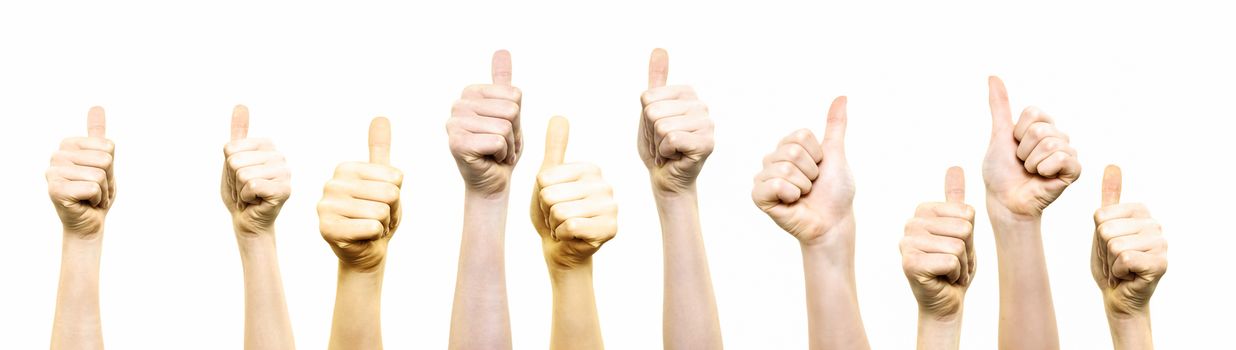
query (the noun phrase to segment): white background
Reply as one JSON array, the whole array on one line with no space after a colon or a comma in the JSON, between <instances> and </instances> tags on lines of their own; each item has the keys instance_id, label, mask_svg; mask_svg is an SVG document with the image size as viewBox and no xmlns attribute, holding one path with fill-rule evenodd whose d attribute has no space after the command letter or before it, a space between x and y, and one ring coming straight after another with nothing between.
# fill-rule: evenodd
<instances>
[{"instance_id":1,"label":"white background","mask_svg":"<svg viewBox=\"0 0 1236 350\"><path fill-rule=\"evenodd\" d=\"M807 336L801 263L796 243L749 202L750 178L780 137L800 127L823 132L828 101L841 94L850 96L849 157L858 182L857 283L867 332L875 349L905 349L913 345L917 309L900 267L897 243L917 202L942 200L942 176L950 164L966 168L969 203L983 212L980 166L990 128L985 77L994 73L1005 78L1015 111L1033 103L1054 116L1080 153L1084 176L1046 211L1043 232L1063 347L1077 350L1111 347L1098 291L1087 268L1102 165L1115 162L1125 169L1125 201L1147 202L1171 243L1171 266L1152 301L1156 342L1164 349L1224 347L1232 329L1231 278L1224 275L1235 232L1231 227L1230 149L1235 73L1232 10L1172 1L1171 7L1067 2L1035 5L880 3L802 6L764 2L735 5L651 2L524 4L438 1L424 4L258 4L218 1L195 4L75 4L41 1L0 4L0 147L4 154L0 304L0 338L8 349L40 349L49 343L60 256L60 224L47 198L42 173L62 137L85 135L85 111L96 103L107 108L109 138L115 141L118 201L108 217L101 276L102 315L107 346L114 349L231 349L242 347L243 301L240 259L217 188L231 107L240 102L252 108L251 136L272 138L291 163L294 193L278 221L279 255L297 342L302 349L325 348L333 305L336 259L318 233L315 203L336 162L365 159L367 121L376 114L391 117L394 134L393 164L406 172L404 223L390 245L383 301L383 328L387 349L442 348L446 345L461 225L462 183L448 151L444 123L462 87L488 81L490 53L504 47L514 54L514 84L522 89L526 152L515 171L507 234L507 273L515 348L547 348L552 300L540 248L526 209L549 115L563 114L574 122L568 160L596 162L616 189L621 232L595 258L597 298L605 340L611 349L660 348L662 244L647 177L635 148L640 93L645 89L647 57L653 47L667 47L671 58L670 84L692 84L711 108L718 144L699 181L703 224L726 345L733 349L804 349ZM980 267L966 304L963 348L994 349L997 335L998 291L993 236L983 214L975 232Z\"/></svg>"}]
</instances>

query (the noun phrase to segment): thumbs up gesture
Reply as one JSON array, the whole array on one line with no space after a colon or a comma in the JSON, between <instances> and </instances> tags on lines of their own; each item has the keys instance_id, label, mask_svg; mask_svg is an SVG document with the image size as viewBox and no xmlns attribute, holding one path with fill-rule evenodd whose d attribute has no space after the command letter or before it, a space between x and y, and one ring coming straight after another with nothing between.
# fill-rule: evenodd
<instances>
[{"instance_id":1,"label":"thumbs up gesture","mask_svg":"<svg viewBox=\"0 0 1236 350\"><path fill-rule=\"evenodd\" d=\"M88 137L69 137L62 141L59 150L53 154L49 169L45 172L49 195L63 224L65 233L86 237L102 233L105 217L115 198L116 188L113 172L114 143L105 138L105 115L102 107L93 107L88 111L87 121Z\"/></svg>"},{"instance_id":2,"label":"thumbs up gesture","mask_svg":"<svg viewBox=\"0 0 1236 350\"><path fill-rule=\"evenodd\" d=\"M283 205L290 196L290 173L285 159L275 148L270 139L260 139L248 138L249 112L245 106L239 105L233 109L231 129L231 141L224 146L225 163L222 176L221 195L224 203L232 214L234 227L237 234L273 234L275 220Z\"/></svg>"},{"instance_id":3,"label":"thumbs up gesture","mask_svg":"<svg viewBox=\"0 0 1236 350\"><path fill-rule=\"evenodd\" d=\"M961 167L952 167L947 172L945 182L946 201L921 203L916 210L915 216L906 223L905 234L900 244L904 272L923 313L942 319L958 316L962 309L965 293L974 277L976 262L972 238L975 210L964 202L964 176Z\"/></svg>"},{"instance_id":4,"label":"thumbs up gesture","mask_svg":"<svg viewBox=\"0 0 1236 350\"><path fill-rule=\"evenodd\" d=\"M694 90L689 86L666 86L668 71L668 56L665 50L655 49L651 56L649 66L649 88L641 95L642 109L637 146L641 157L651 174L654 189L674 193L693 188L696 178L714 147L713 122L708 116L708 106L698 99Z\"/></svg>"},{"instance_id":5,"label":"thumbs up gesture","mask_svg":"<svg viewBox=\"0 0 1236 350\"><path fill-rule=\"evenodd\" d=\"M600 168L590 163L563 163L569 135L569 124L564 117L555 117L550 120L547 132L545 157L534 187L530 212L533 225L541 236L546 262L553 268L569 269L590 263L590 257L606 242L615 236L617 229L617 205L613 199L611 186L602 179Z\"/></svg>"},{"instance_id":6,"label":"thumbs up gesture","mask_svg":"<svg viewBox=\"0 0 1236 350\"><path fill-rule=\"evenodd\" d=\"M777 224L804 244L835 242L836 235L826 235L841 224L852 229L854 224L852 206L855 189L854 180L845 157L844 138L847 118L846 113L846 98L842 96L834 100L828 112L828 122L823 141L818 140L810 130L802 129L792 133L781 140L776 150L766 156L763 161L763 170L755 176L752 197L754 203L774 220Z\"/></svg>"},{"instance_id":7,"label":"thumbs up gesture","mask_svg":"<svg viewBox=\"0 0 1236 350\"><path fill-rule=\"evenodd\" d=\"M1079 178L1081 170L1076 151L1069 144L1068 136L1056 128L1053 119L1035 107L1025 108L1016 124L1012 123L1007 91L1002 81L994 76L989 78L989 101L992 117L992 130L990 143L983 165L983 176L987 186L989 215L1011 215L1015 217L1039 218L1046 207L1062 194L1064 189ZM993 204L998 204L1003 210L995 211Z\"/></svg>"},{"instance_id":8,"label":"thumbs up gesture","mask_svg":"<svg viewBox=\"0 0 1236 350\"><path fill-rule=\"evenodd\" d=\"M398 227L401 219L400 190L403 178L402 172L390 165L390 123L385 117L377 117L372 120L369 130L369 162L346 162L338 165L332 178L325 186L323 197L317 206L321 234L345 266L362 270L371 270L381 265L384 261L388 241Z\"/></svg>"},{"instance_id":9,"label":"thumbs up gesture","mask_svg":"<svg viewBox=\"0 0 1236 350\"><path fill-rule=\"evenodd\" d=\"M450 148L468 190L486 194L494 194L508 190L512 169L520 157L522 149L522 134L520 130L520 107L522 92L511 85L511 58L509 52L501 50L494 53L492 63L492 84L469 85L452 107L452 115L446 125Z\"/></svg>"},{"instance_id":10,"label":"thumbs up gesture","mask_svg":"<svg viewBox=\"0 0 1236 350\"><path fill-rule=\"evenodd\" d=\"M1104 172L1102 187L1102 207L1095 211L1094 218L1096 226L1093 243L1091 271L1094 278L1102 291L1108 313L1120 316L1137 315L1148 315L1150 299L1161 277L1165 274L1167 267L1167 241L1163 238L1161 227L1144 205L1133 203L1120 203L1122 174L1118 167L1110 164Z\"/></svg>"}]
</instances>

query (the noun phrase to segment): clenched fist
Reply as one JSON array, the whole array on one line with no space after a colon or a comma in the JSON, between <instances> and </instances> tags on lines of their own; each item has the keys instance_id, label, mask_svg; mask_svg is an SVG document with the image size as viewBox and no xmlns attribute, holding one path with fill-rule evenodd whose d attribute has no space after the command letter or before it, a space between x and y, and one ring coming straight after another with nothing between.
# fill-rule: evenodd
<instances>
[{"instance_id":1,"label":"clenched fist","mask_svg":"<svg viewBox=\"0 0 1236 350\"><path fill-rule=\"evenodd\" d=\"M694 90L688 85L665 86L668 74L668 57L666 51L657 48L651 55L649 66L649 88L641 96L642 108L637 146L640 156L650 172L654 189L673 193L692 188L704 162L714 149L713 122L708 116L708 106L698 99Z\"/></svg>"},{"instance_id":2,"label":"clenched fist","mask_svg":"<svg viewBox=\"0 0 1236 350\"><path fill-rule=\"evenodd\" d=\"M583 163L563 163L569 135L569 124L564 117L555 117L550 120L547 132L545 158L534 187L531 208L531 217L533 225L541 236L546 262L554 268L573 268L587 263L600 246L615 236L617 229L617 208L610 185L603 180L600 169L593 164Z\"/></svg>"},{"instance_id":3,"label":"clenched fist","mask_svg":"<svg viewBox=\"0 0 1236 350\"><path fill-rule=\"evenodd\" d=\"M908 221L905 227L905 235L901 241L900 248L903 260L903 269L922 312L938 319L944 319L958 316L963 306L965 293L973 279L976 263L972 238L975 210L964 202L964 176L961 168L953 167L948 170L945 182L946 201L921 203L918 207L914 217Z\"/></svg>"},{"instance_id":4,"label":"clenched fist","mask_svg":"<svg viewBox=\"0 0 1236 350\"><path fill-rule=\"evenodd\" d=\"M521 155L522 147L522 135L520 129L520 107L522 92L511 85L512 64L509 52L501 50L494 53L492 61L492 84L469 85L452 107L452 114L446 125L450 148L468 189L485 194L494 194L508 190L512 170Z\"/></svg>"},{"instance_id":5,"label":"clenched fist","mask_svg":"<svg viewBox=\"0 0 1236 350\"><path fill-rule=\"evenodd\" d=\"M1162 234L1161 227L1143 204L1120 203L1122 175L1119 168L1112 165L1105 170L1102 187L1102 207L1094 213L1096 227L1093 244L1091 271L1103 294L1106 308L1109 313L1117 315L1144 315L1148 313L1149 301L1161 277L1165 274L1167 267L1167 243Z\"/></svg>"},{"instance_id":6,"label":"clenched fist","mask_svg":"<svg viewBox=\"0 0 1236 350\"><path fill-rule=\"evenodd\" d=\"M369 130L369 162L348 162L339 164L333 177L325 186L323 197L317 206L321 233L344 265L362 270L373 269L383 263L388 242L398 227L401 219L400 192L403 176L401 171L389 165L390 137L390 123L385 117L376 117L371 123Z\"/></svg>"},{"instance_id":7,"label":"clenched fist","mask_svg":"<svg viewBox=\"0 0 1236 350\"><path fill-rule=\"evenodd\" d=\"M249 114L248 109L241 104L233 109L231 129L231 141L224 146L225 163L221 183L221 195L224 203L231 213L236 234L273 234L274 224L282 206L290 196L290 172L282 155L278 153L270 140L248 138Z\"/></svg>"},{"instance_id":8,"label":"clenched fist","mask_svg":"<svg viewBox=\"0 0 1236 350\"><path fill-rule=\"evenodd\" d=\"M62 222L65 232L82 236L88 236L101 233L104 225L105 217L115 198L116 188L113 172L114 144L105 138L105 115L102 107L94 107L89 110L87 120L88 136L67 138L62 141L59 150L52 155L49 169L45 173L48 184L49 195Z\"/></svg>"},{"instance_id":9,"label":"clenched fist","mask_svg":"<svg viewBox=\"0 0 1236 350\"><path fill-rule=\"evenodd\" d=\"M763 170L755 176L752 198L756 205L773 219L777 224L804 244L814 244L834 241L836 237L826 234L842 226L852 228L854 223L852 208L855 186L844 152L844 139L846 123L846 98L842 96L834 100L828 112L828 122L823 141L818 141L811 131L804 129L796 131L783 139L776 150L763 159Z\"/></svg>"},{"instance_id":10,"label":"clenched fist","mask_svg":"<svg viewBox=\"0 0 1236 350\"><path fill-rule=\"evenodd\" d=\"M999 208L998 214L1005 213L1020 217L1039 217L1044 209L1063 193L1064 189L1079 178L1081 170L1076 151L1070 146L1068 136L1056 128L1052 118L1037 108L1029 107L1023 111L1016 124L1012 122L1007 92L1003 83L998 77L989 77L989 101L992 117L992 130L990 143L983 165L983 175L987 188L989 212Z\"/></svg>"}]
</instances>

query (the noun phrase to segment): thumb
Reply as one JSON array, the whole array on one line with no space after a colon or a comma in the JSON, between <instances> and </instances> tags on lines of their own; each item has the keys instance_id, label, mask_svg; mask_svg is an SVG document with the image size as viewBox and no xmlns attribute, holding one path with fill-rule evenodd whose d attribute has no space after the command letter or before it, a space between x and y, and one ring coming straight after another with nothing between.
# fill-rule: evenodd
<instances>
[{"instance_id":1,"label":"thumb","mask_svg":"<svg viewBox=\"0 0 1236 350\"><path fill-rule=\"evenodd\" d=\"M374 118L371 122L369 129L368 144L369 142L369 162L377 164L389 165L390 161L390 124L387 118L379 116Z\"/></svg>"},{"instance_id":2,"label":"thumb","mask_svg":"<svg viewBox=\"0 0 1236 350\"><path fill-rule=\"evenodd\" d=\"M834 150L837 151L844 151L844 143L847 121L847 96L838 96L832 103L829 109L827 117L827 124L823 138L822 144L826 151Z\"/></svg>"},{"instance_id":3,"label":"thumb","mask_svg":"<svg viewBox=\"0 0 1236 350\"><path fill-rule=\"evenodd\" d=\"M106 127L105 114L103 108L99 106L93 106L88 112L87 126L88 132L88 137L95 138L105 138L105 131Z\"/></svg>"},{"instance_id":4,"label":"thumb","mask_svg":"<svg viewBox=\"0 0 1236 350\"><path fill-rule=\"evenodd\" d=\"M492 81L494 85L509 86L511 85L512 75L512 66L510 53L506 50L498 50L492 55L491 71Z\"/></svg>"},{"instance_id":5,"label":"thumb","mask_svg":"<svg viewBox=\"0 0 1236 350\"><path fill-rule=\"evenodd\" d=\"M247 138L247 134L249 126L249 112L246 106L242 105L235 105L232 115L231 128L231 140L238 140Z\"/></svg>"},{"instance_id":6,"label":"thumb","mask_svg":"<svg viewBox=\"0 0 1236 350\"><path fill-rule=\"evenodd\" d=\"M1012 128L1012 118L1009 103L1008 94L1004 84L1000 78L995 76L989 76L988 82L989 86L989 103L992 119L992 131L993 135L999 130L1008 130Z\"/></svg>"},{"instance_id":7,"label":"thumb","mask_svg":"<svg viewBox=\"0 0 1236 350\"><path fill-rule=\"evenodd\" d=\"M541 169L550 168L562 164L567 146L569 137L569 123L566 118L559 116L555 116L550 119L546 134L545 153Z\"/></svg>"},{"instance_id":8,"label":"thumb","mask_svg":"<svg viewBox=\"0 0 1236 350\"><path fill-rule=\"evenodd\" d=\"M1105 169L1101 187L1102 195L1101 206L1107 206L1117 204L1120 202L1120 198L1122 186L1122 173L1120 168L1115 165L1108 165Z\"/></svg>"},{"instance_id":9,"label":"thumb","mask_svg":"<svg viewBox=\"0 0 1236 350\"><path fill-rule=\"evenodd\" d=\"M652 51L649 63L649 70L648 79L649 89L653 88L662 87L666 85L668 74L668 53L663 49L657 48Z\"/></svg>"},{"instance_id":10,"label":"thumb","mask_svg":"<svg viewBox=\"0 0 1236 350\"><path fill-rule=\"evenodd\" d=\"M945 187L946 201L950 203L963 203L965 198L964 172L962 168L954 165L947 170L945 181Z\"/></svg>"}]
</instances>

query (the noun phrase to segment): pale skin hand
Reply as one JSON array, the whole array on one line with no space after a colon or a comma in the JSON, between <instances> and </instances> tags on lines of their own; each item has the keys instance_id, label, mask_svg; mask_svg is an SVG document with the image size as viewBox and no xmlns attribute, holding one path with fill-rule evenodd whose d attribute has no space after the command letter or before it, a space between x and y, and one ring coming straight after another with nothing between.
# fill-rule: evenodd
<instances>
[{"instance_id":1,"label":"pale skin hand","mask_svg":"<svg viewBox=\"0 0 1236 350\"><path fill-rule=\"evenodd\" d=\"M700 225L695 181L705 161L714 148L713 123L708 117L708 109L690 86L666 86L668 74L668 56L665 50L655 49L651 55L649 65L649 87L641 96L642 108L637 145L639 153L649 172L663 233L664 279L663 345L667 349L722 349L722 340L717 309Z\"/></svg>"},{"instance_id":2,"label":"pale skin hand","mask_svg":"<svg viewBox=\"0 0 1236 350\"><path fill-rule=\"evenodd\" d=\"M1001 314L999 343L1001 349L1042 349L1059 347L1054 310L1043 251L1040 226L1042 211L1080 176L1081 167L1074 149L1069 145L1067 135L1057 130L1051 118L1036 108L1026 108L1015 125L1012 120L1007 92L1002 81L994 76L989 78L989 101L992 117L991 139L983 167L983 175L987 191L987 210L996 237L999 274Z\"/></svg>"},{"instance_id":3,"label":"pale skin hand","mask_svg":"<svg viewBox=\"0 0 1236 350\"><path fill-rule=\"evenodd\" d=\"M449 349L510 349L512 345L504 266L504 237L509 195L510 175L522 152L522 134L520 130L520 107L522 92L511 85L512 67L510 54L504 49L493 54L491 66L492 83L467 86L452 108L452 115L446 124L451 150L465 184L464 220L449 340Z\"/></svg>"},{"instance_id":4,"label":"pale skin hand","mask_svg":"<svg viewBox=\"0 0 1236 350\"><path fill-rule=\"evenodd\" d=\"M1110 164L1104 172L1102 187L1102 207L1095 212L1094 218L1096 226L1093 244L1091 269L1094 278L1102 293L1115 349L1153 349L1153 342L1151 330L1149 301L1159 281L1167 269L1167 245L1158 222L1152 218L1145 205L1133 203L1120 203L1122 177L1120 169Z\"/></svg>"},{"instance_id":5,"label":"pale skin hand","mask_svg":"<svg viewBox=\"0 0 1236 350\"><path fill-rule=\"evenodd\" d=\"M245 281L245 349L294 349L294 340L279 269L275 241L275 220L290 194L290 173L283 156L277 152L271 140L248 138L249 112L245 106L238 105L233 110L231 128L231 141L224 146L225 161L221 184L221 198L232 215L234 230L241 254Z\"/></svg>"},{"instance_id":6,"label":"pale skin hand","mask_svg":"<svg viewBox=\"0 0 1236 350\"><path fill-rule=\"evenodd\" d=\"M779 226L799 240L803 257L807 294L810 349L870 349L863 325L857 299L854 271L855 222L852 207L855 190L854 181L845 156L844 140L847 117L845 96L834 99L828 113L827 127L822 141L818 141L812 132L805 129L796 131L783 139L775 150L764 158L764 169L755 177L752 198L756 205L773 219Z\"/></svg>"},{"instance_id":7,"label":"pale skin hand","mask_svg":"<svg viewBox=\"0 0 1236 350\"><path fill-rule=\"evenodd\" d=\"M592 282L592 255L606 242L614 237L617 231L617 206L612 197L612 188L602 179L600 170L594 165L586 163L563 163L568 140L569 124L564 117L555 117L550 120L547 132L545 157L534 188L531 206L531 221L542 239L544 256L550 273L554 296L553 325L551 333L551 349L603 349L603 345Z\"/></svg>"},{"instance_id":8,"label":"pale skin hand","mask_svg":"<svg viewBox=\"0 0 1236 350\"><path fill-rule=\"evenodd\" d=\"M385 117L377 117L371 122L369 130L369 162L346 162L338 166L332 179L326 184L323 197L318 206L321 234L339 258L338 284L330 344L330 349L381 349L380 301L386 252L389 241L399 225L401 216L400 201L400 190L403 178L402 172L390 165L390 123Z\"/></svg>"},{"instance_id":9,"label":"pale skin hand","mask_svg":"<svg viewBox=\"0 0 1236 350\"><path fill-rule=\"evenodd\" d=\"M105 138L105 116L102 107L93 107L88 111L87 122L88 136L63 139L58 151L53 154L46 176L49 196L61 220L63 227L62 260L58 293L52 333L51 349L103 349L98 294L99 268L104 220L115 199L116 187L112 169L114 144Z\"/></svg>"},{"instance_id":10,"label":"pale skin hand","mask_svg":"<svg viewBox=\"0 0 1236 350\"><path fill-rule=\"evenodd\" d=\"M904 236L900 244L904 272L919 306L918 349L958 349L960 340L961 320L965 293L973 279L976 267L976 262L972 237L975 210L964 202L964 175L961 168L953 167L947 171L945 183L945 202L929 202L920 204L916 210L915 216L907 222Z\"/></svg>"}]
</instances>

